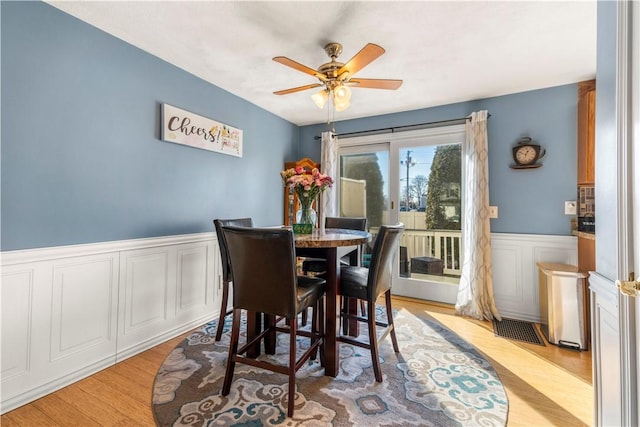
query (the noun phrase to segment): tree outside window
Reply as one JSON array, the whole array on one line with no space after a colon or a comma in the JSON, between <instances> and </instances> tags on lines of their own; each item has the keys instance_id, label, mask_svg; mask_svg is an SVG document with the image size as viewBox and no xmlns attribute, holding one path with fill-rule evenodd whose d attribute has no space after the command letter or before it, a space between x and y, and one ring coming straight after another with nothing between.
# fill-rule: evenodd
<instances>
[{"instance_id":1,"label":"tree outside window","mask_svg":"<svg viewBox=\"0 0 640 427\"><path fill-rule=\"evenodd\" d=\"M461 213L461 144L439 146L436 150L428 179L425 214L426 228L432 230L442 229L455 230L461 230L461 223L460 219Z\"/></svg>"}]
</instances>

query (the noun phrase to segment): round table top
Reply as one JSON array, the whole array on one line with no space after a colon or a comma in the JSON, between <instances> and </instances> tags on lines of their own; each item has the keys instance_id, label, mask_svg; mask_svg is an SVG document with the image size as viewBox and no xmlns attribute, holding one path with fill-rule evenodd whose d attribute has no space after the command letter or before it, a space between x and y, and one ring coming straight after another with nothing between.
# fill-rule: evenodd
<instances>
[{"instance_id":1,"label":"round table top","mask_svg":"<svg viewBox=\"0 0 640 427\"><path fill-rule=\"evenodd\" d=\"M319 229L315 229L311 234L294 234L295 246L299 248L324 248L344 246L351 246L360 245L367 242L371 239L371 234L365 231L346 229L330 229L328 228L323 230Z\"/></svg>"}]
</instances>

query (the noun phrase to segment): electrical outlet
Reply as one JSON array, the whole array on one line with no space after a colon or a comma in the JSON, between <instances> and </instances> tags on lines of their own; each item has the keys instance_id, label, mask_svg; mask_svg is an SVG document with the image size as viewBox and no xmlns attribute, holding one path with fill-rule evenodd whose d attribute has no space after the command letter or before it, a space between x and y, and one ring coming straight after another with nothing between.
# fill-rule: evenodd
<instances>
[{"instance_id":1,"label":"electrical outlet","mask_svg":"<svg viewBox=\"0 0 640 427\"><path fill-rule=\"evenodd\" d=\"M565 201L565 207L564 211L565 215L576 215L577 211L577 206L576 201Z\"/></svg>"},{"instance_id":2,"label":"electrical outlet","mask_svg":"<svg viewBox=\"0 0 640 427\"><path fill-rule=\"evenodd\" d=\"M489 217L490 219L494 219L498 218L498 207L496 206L490 206L489 209Z\"/></svg>"}]
</instances>

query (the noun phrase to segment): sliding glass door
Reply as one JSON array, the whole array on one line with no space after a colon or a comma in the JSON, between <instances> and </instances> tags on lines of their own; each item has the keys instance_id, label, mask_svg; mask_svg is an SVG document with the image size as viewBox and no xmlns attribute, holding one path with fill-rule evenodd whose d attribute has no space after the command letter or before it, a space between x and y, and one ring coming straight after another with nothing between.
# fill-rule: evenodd
<instances>
[{"instance_id":1,"label":"sliding glass door","mask_svg":"<svg viewBox=\"0 0 640 427\"><path fill-rule=\"evenodd\" d=\"M402 222L406 229L401 241L393 283L393 294L448 303L455 303L460 274L462 249L461 245L462 145L464 134L464 126L447 127L344 139L339 139L339 212L341 216L367 216L370 232L375 235L380 225ZM367 263L369 248L365 251L364 262Z\"/></svg>"}]
</instances>

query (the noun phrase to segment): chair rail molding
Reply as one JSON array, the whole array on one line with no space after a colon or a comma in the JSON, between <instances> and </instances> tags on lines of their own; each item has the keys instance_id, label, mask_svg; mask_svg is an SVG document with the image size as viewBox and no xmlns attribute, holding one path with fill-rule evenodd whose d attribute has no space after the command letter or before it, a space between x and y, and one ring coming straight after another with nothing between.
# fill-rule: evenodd
<instances>
[{"instance_id":1,"label":"chair rail molding","mask_svg":"<svg viewBox=\"0 0 640 427\"><path fill-rule=\"evenodd\" d=\"M1 409L3 413L34 400L203 324L219 316L220 256L215 232L194 234L87 244L4 252L0 254L1 276L1 322L2 328Z\"/></svg>"}]
</instances>

